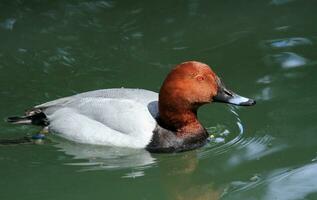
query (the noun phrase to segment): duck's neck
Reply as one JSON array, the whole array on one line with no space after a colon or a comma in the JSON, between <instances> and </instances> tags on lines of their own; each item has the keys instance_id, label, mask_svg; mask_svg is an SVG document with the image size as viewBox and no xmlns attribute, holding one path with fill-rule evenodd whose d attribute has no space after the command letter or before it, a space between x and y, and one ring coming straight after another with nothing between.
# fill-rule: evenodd
<instances>
[{"instance_id":1,"label":"duck's neck","mask_svg":"<svg viewBox=\"0 0 317 200\"><path fill-rule=\"evenodd\" d=\"M197 108L199 107L172 107L172 110L170 106L166 107L165 107L164 103L159 105L159 110L160 114L159 117L159 121L160 125L166 128L175 132L176 136L181 137L185 137L196 136L201 134L205 134L205 130L197 118Z\"/></svg>"},{"instance_id":2,"label":"duck's neck","mask_svg":"<svg viewBox=\"0 0 317 200\"><path fill-rule=\"evenodd\" d=\"M197 118L197 107L186 106L180 103L172 105L170 100L167 104L161 103L159 101L159 111L158 124L153 133L154 133L151 142L147 145L146 149L152 152L176 152L185 151L197 148L203 146L206 142L208 136L207 132L200 123Z\"/></svg>"}]
</instances>

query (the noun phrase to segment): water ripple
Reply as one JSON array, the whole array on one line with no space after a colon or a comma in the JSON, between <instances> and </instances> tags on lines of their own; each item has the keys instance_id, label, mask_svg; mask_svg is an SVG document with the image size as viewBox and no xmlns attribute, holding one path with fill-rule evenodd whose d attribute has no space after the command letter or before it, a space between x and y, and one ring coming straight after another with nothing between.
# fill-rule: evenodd
<instances>
[{"instance_id":1,"label":"water ripple","mask_svg":"<svg viewBox=\"0 0 317 200\"><path fill-rule=\"evenodd\" d=\"M312 41L309 40L309 39L301 37L294 37L292 38L286 38L280 39L268 40L267 42L271 47L275 48L279 48L292 47L302 45L312 45Z\"/></svg>"},{"instance_id":2,"label":"water ripple","mask_svg":"<svg viewBox=\"0 0 317 200\"><path fill-rule=\"evenodd\" d=\"M246 161L255 160L257 160L267 155L271 154L280 150L286 146L281 145L274 147L271 146L272 142L275 139L269 135L264 135L264 136L248 138L240 140L236 145L235 148L235 152L231 154L227 162L227 166L232 167L234 167L243 163Z\"/></svg>"},{"instance_id":3,"label":"water ripple","mask_svg":"<svg viewBox=\"0 0 317 200\"><path fill-rule=\"evenodd\" d=\"M236 109L233 105L229 111L235 115L236 123L236 129L229 129L223 125L219 125L215 127L211 127L206 130L213 132L211 141L208 145L201 149L199 153L199 158L203 159L207 159L211 157L218 157L226 154L227 160L223 163L223 167L229 168L233 168L238 166L246 161L257 160L265 156L281 150L285 148L285 145L272 146L274 139L273 137L267 134L260 136L256 136L248 137L244 136L244 126L238 114L235 110Z\"/></svg>"},{"instance_id":4,"label":"water ripple","mask_svg":"<svg viewBox=\"0 0 317 200\"><path fill-rule=\"evenodd\" d=\"M214 156L223 154L229 151L239 142L242 137L244 130L243 124L240 119L238 114L235 110L235 106L230 106L230 107L229 111L235 116L236 124L236 128L235 130L231 130L226 127L227 126L222 125L218 125L214 127L210 127L206 128L208 132L212 134L210 139L210 143L205 146L201 151L198 156L203 159L207 158L213 155Z\"/></svg>"}]
</instances>

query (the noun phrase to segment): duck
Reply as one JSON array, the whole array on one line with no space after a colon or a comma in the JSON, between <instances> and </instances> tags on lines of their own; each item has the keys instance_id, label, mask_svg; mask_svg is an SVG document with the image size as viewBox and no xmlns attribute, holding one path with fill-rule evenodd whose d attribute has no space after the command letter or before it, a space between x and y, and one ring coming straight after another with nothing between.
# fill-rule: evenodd
<instances>
[{"instance_id":1,"label":"duck","mask_svg":"<svg viewBox=\"0 0 317 200\"><path fill-rule=\"evenodd\" d=\"M203 105L215 102L219 102L241 106L248 106L255 105L255 100L238 95L225 87L224 83L207 64L196 61L188 61L176 65L167 75L160 89L159 93L144 89L124 88L101 89L77 94L72 96L64 97L35 106L27 110L23 116L8 117L7 122L14 124L19 124L36 125L48 130L48 132L74 142L87 144L142 149L142 148L154 153L160 153L181 152L195 149L200 147L207 143L209 135L207 131L199 121L197 115L197 110Z\"/></svg>"}]
</instances>

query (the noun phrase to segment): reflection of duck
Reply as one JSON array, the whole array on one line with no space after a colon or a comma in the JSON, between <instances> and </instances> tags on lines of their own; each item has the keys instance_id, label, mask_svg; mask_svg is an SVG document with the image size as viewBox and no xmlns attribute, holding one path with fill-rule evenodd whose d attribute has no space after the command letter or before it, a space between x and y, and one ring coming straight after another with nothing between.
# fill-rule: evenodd
<instances>
[{"instance_id":1,"label":"reflection of duck","mask_svg":"<svg viewBox=\"0 0 317 200\"><path fill-rule=\"evenodd\" d=\"M55 100L36 106L27 112L26 116L8 118L8 122L19 124L32 124L46 126L52 131L58 133L62 137L81 143L95 144L121 147L146 148L150 151L155 152L162 152L183 151L193 149L201 146L205 143L208 136L207 132L200 123L197 118L197 110L201 105L215 101L228 103L238 105L253 105L256 101L239 96L227 89L208 65L199 62L191 61L180 64L169 73L162 86L159 95L151 91L139 89L109 89L87 92Z\"/></svg>"},{"instance_id":2,"label":"reflection of duck","mask_svg":"<svg viewBox=\"0 0 317 200\"><path fill-rule=\"evenodd\" d=\"M198 167L198 160L196 151L192 151L181 155L173 156L173 159L161 160L158 164L160 168L160 176L161 180L164 184L164 188L168 194L168 199L179 200L215 200L220 199L223 189L221 186L216 186L210 178L211 177L205 178L207 177L202 178L201 175L197 175Z\"/></svg>"},{"instance_id":3,"label":"reflection of duck","mask_svg":"<svg viewBox=\"0 0 317 200\"><path fill-rule=\"evenodd\" d=\"M82 144L76 143L69 141L56 138L50 138L58 142L54 145L67 155L72 156L76 161L68 164L73 165L83 166L84 170L93 170L112 169L133 168L137 168L141 167L140 169L155 163L155 158L153 158L149 152L143 149L120 148L116 147L112 147L97 145Z\"/></svg>"}]
</instances>

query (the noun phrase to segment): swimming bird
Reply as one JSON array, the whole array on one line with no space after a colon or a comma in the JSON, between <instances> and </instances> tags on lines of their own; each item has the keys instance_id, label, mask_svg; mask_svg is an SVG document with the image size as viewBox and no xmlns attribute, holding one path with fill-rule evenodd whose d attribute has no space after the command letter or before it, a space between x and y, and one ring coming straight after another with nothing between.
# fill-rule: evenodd
<instances>
[{"instance_id":1,"label":"swimming bird","mask_svg":"<svg viewBox=\"0 0 317 200\"><path fill-rule=\"evenodd\" d=\"M159 92L159 94L155 92L143 89L129 89L125 88L109 89L103 89L86 92L67 97L62 98L44 103L27 110L24 116L14 117L9 117L7 121L14 124L31 124L40 126L59 136L75 142L99 145L136 148L144 148L151 152L179 152L194 149L202 146L207 142L208 134L206 130L197 118L197 111L200 106L214 102L222 102L242 106L248 106L256 104L254 100L240 96L225 87L222 81L207 64L195 61L188 61L180 64L173 68L164 81Z\"/></svg>"}]
</instances>

